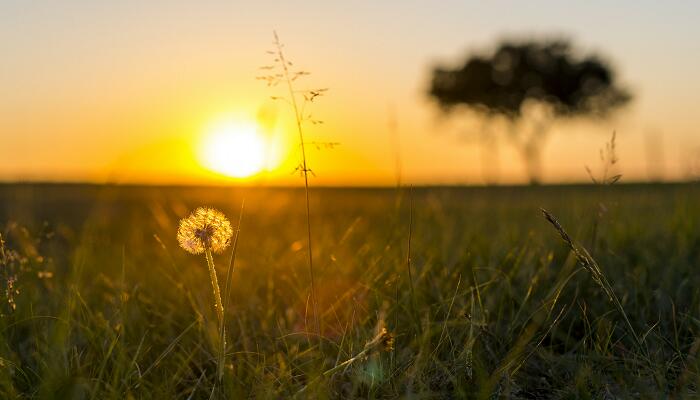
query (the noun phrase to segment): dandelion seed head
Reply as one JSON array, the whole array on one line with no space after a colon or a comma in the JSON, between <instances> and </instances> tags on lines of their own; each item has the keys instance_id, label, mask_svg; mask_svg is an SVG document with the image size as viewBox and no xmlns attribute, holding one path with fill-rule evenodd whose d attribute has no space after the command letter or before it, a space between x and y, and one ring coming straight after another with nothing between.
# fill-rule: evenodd
<instances>
[{"instance_id":1,"label":"dandelion seed head","mask_svg":"<svg viewBox=\"0 0 700 400\"><path fill-rule=\"evenodd\" d=\"M202 254L207 248L215 253L220 253L229 245L233 230L229 221L224 214L217 210L211 208L199 207L189 216L181 220L179 226L177 237L179 243L181 247L190 253L195 254Z\"/></svg>"}]
</instances>

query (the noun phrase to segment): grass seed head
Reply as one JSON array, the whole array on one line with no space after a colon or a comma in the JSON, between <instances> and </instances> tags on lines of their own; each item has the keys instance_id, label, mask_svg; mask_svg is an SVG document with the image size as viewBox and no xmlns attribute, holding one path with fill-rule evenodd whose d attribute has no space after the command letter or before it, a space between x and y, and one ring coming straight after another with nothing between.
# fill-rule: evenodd
<instances>
[{"instance_id":1,"label":"grass seed head","mask_svg":"<svg viewBox=\"0 0 700 400\"><path fill-rule=\"evenodd\" d=\"M390 332L389 332L384 328L381 333L381 339L380 339L382 347L382 350L386 352L390 352L394 350L394 343L395 339L394 335Z\"/></svg>"},{"instance_id":2,"label":"grass seed head","mask_svg":"<svg viewBox=\"0 0 700 400\"><path fill-rule=\"evenodd\" d=\"M181 247L190 253L195 254L201 254L207 249L215 253L220 253L229 245L233 230L229 221L224 214L217 210L211 208L199 207L189 216L181 220L179 226L177 237L179 243Z\"/></svg>"},{"instance_id":3,"label":"grass seed head","mask_svg":"<svg viewBox=\"0 0 700 400\"><path fill-rule=\"evenodd\" d=\"M382 351L389 352L393 351L394 345L394 335L390 332L384 327L382 327L372 340L366 343L362 353L368 355L375 352Z\"/></svg>"}]
</instances>

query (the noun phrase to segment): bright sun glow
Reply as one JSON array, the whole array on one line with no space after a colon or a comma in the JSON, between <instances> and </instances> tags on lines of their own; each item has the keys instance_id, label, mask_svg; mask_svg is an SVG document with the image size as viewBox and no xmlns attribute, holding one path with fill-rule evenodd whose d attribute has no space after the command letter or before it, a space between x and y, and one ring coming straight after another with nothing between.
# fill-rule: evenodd
<instances>
[{"instance_id":1,"label":"bright sun glow","mask_svg":"<svg viewBox=\"0 0 700 400\"><path fill-rule=\"evenodd\" d=\"M260 128L254 123L227 122L213 126L204 139L199 156L202 163L205 167L213 171L230 177L241 178L249 177L260 172L267 167L267 155L266 140L260 133Z\"/></svg>"}]
</instances>

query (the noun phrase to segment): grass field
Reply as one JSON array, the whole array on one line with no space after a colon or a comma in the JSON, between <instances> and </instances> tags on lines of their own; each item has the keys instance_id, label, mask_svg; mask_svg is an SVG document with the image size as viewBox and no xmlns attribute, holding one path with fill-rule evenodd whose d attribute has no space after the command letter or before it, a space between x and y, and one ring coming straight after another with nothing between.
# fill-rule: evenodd
<instances>
[{"instance_id":1,"label":"grass field","mask_svg":"<svg viewBox=\"0 0 700 400\"><path fill-rule=\"evenodd\" d=\"M314 265L322 338L314 334L306 246L306 221L303 189L173 188L63 185L0 185L0 232L5 242L0 260L2 278L0 330L0 397L79 398L307 398L686 398L699 395L700 291L700 187L689 184L480 188L361 189L312 189L310 199ZM226 316L227 346L223 381L217 380L217 322L205 259L182 251L176 240L178 221L200 205L220 208L236 226L243 198L244 208ZM539 207L552 211L568 234L596 260L620 305L611 300L588 270L578 263L555 229L543 217ZM220 283L225 281L232 247L215 258ZM394 336L393 348L371 343L383 326Z\"/></svg>"}]
</instances>

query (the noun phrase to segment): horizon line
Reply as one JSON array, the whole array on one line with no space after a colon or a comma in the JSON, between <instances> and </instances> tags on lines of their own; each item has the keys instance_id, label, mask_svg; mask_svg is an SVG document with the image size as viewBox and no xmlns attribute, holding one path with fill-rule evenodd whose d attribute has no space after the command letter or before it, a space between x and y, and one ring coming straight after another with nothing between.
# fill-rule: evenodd
<instances>
[{"instance_id":1,"label":"horizon line","mask_svg":"<svg viewBox=\"0 0 700 400\"><path fill-rule=\"evenodd\" d=\"M61 181L49 180L23 180L9 181L0 180L0 187L19 186L61 186L147 188L201 188L224 189L232 188L245 189L304 189L304 185L264 184L226 183L171 183L167 182L161 183L135 182L102 182L70 180ZM310 189L374 189L443 188L472 188L476 189L517 188L572 187L598 186L602 184L589 181L557 181L555 182L543 182L532 184L526 182L520 183L485 184L481 183L444 183L380 184L349 184L337 185L321 184L310 186ZM670 180L641 180L619 181L612 185L602 185L603 186L633 186L656 185L680 186L700 183L699 179Z\"/></svg>"}]
</instances>

